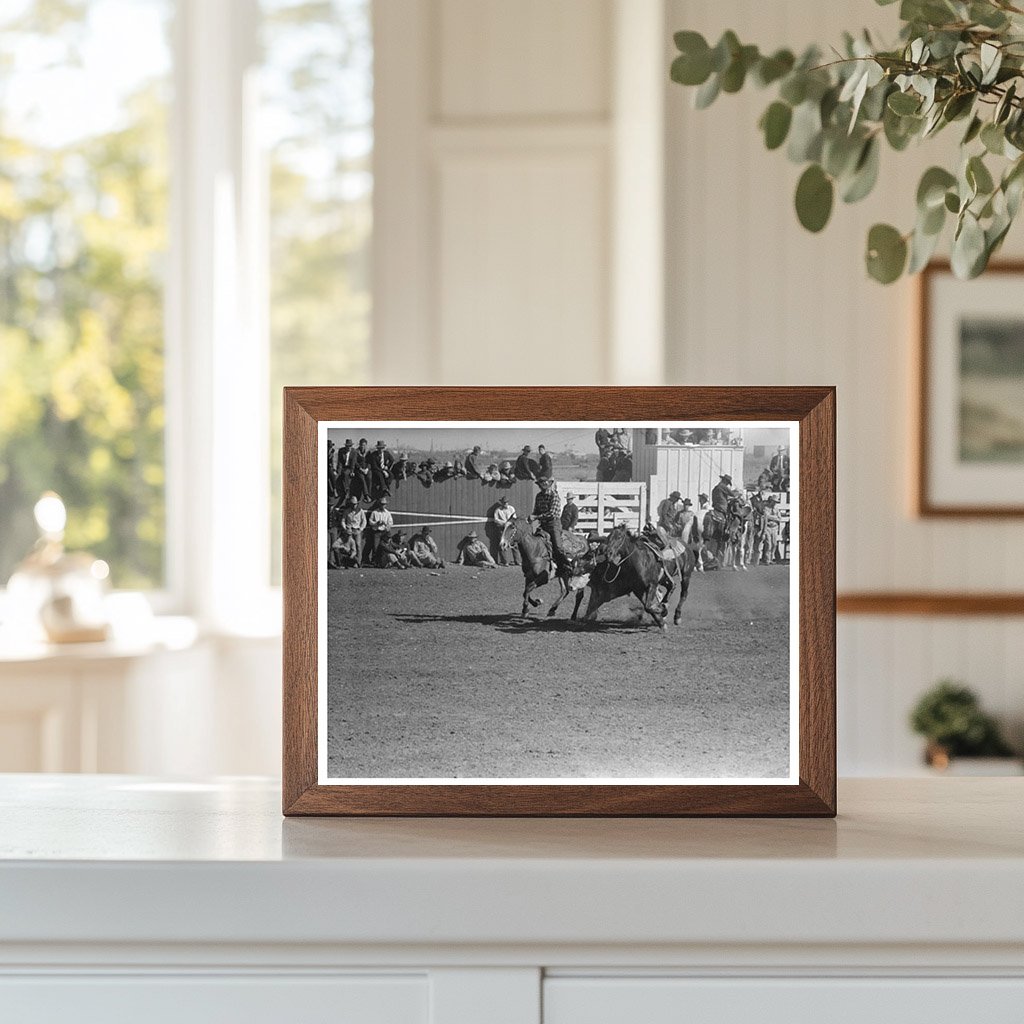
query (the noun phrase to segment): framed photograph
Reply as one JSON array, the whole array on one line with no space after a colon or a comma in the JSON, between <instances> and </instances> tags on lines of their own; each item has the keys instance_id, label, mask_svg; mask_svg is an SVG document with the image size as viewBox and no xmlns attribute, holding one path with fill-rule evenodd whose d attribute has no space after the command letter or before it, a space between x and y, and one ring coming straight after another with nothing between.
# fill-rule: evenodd
<instances>
[{"instance_id":1,"label":"framed photograph","mask_svg":"<svg viewBox=\"0 0 1024 1024\"><path fill-rule=\"evenodd\" d=\"M284 400L284 813L289 815L666 816L699 815L833 816L835 807L835 389L808 388L288 388Z\"/></svg>"},{"instance_id":2,"label":"framed photograph","mask_svg":"<svg viewBox=\"0 0 1024 1024\"><path fill-rule=\"evenodd\" d=\"M957 280L946 263L934 263L921 274L919 302L919 382L917 510L921 516L1024 516L1024 306L1020 300L1024 286L1024 263L991 264L982 277L968 281Z\"/></svg>"}]
</instances>

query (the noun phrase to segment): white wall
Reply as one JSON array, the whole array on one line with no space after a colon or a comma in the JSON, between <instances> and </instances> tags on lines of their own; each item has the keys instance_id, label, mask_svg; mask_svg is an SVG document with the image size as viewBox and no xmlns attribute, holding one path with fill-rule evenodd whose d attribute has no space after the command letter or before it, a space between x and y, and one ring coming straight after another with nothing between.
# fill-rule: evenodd
<instances>
[{"instance_id":1,"label":"white wall","mask_svg":"<svg viewBox=\"0 0 1024 1024\"><path fill-rule=\"evenodd\" d=\"M884 152L879 191L856 206L839 205L824 233L811 236L797 224L791 197L800 170L780 152L766 153L755 123L771 97L759 89L719 98L708 111L692 110L692 91L667 85L666 296L668 382L692 384L835 384L838 388L839 590L1020 590L1024 559L1024 527L1020 522L920 521L910 515L913 286L908 280L885 289L867 279L861 260L868 226L883 219L909 229L918 176L929 163L944 160L956 133L902 154ZM965 679L1018 728L1024 713L1024 622L1018 619L841 618L839 623L840 767L843 773L898 773L914 766L920 746L906 728L907 711L921 691L944 674ZM777 0L769 5L746 0L668 0L668 29L693 28L716 40L725 27L766 48L837 41L843 28L883 27L877 38L894 38L895 8L880 9L866 0ZM1024 248L1019 229L1008 239L1006 254L1019 256Z\"/></svg>"}]
</instances>

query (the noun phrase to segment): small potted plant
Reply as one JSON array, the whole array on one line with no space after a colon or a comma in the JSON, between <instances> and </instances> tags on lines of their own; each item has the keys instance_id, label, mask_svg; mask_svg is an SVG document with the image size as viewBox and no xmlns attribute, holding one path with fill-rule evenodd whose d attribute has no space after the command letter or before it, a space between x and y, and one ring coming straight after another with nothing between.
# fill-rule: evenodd
<instances>
[{"instance_id":1,"label":"small potted plant","mask_svg":"<svg viewBox=\"0 0 1024 1024\"><path fill-rule=\"evenodd\" d=\"M1019 763L992 716L982 710L977 696L971 689L951 680L943 680L922 696L910 716L910 723L914 731L926 738L925 762L938 771L949 771L955 759L986 759L986 766L975 760L971 774L988 773L985 769L992 769L991 759L1001 759L995 766L1001 774L1019 774Z\"/></svg>"}]
</instances>

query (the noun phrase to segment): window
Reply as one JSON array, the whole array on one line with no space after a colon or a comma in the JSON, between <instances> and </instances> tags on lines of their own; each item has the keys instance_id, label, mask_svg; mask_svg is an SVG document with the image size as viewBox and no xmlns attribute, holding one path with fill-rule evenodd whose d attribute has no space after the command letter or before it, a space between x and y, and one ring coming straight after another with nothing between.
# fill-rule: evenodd
<instances>
[{"instance_id":1,"label":"window","mask_svg":"<svg viewBox=\"0 0 1024 1024\"><path fill-rule=\"evenodd\" d=\"M77 3L7 0L0 15L0 511L0 586L35 539L32 507L43 490L58 489L69 508L68 545L89 550L109 562L113 581L118 587L157 588L164 582L164 353L162 272L167 244L169 97L171 85L170 0L81 0Z\"/></svg>"},{"instance_id":2,"label":"window","mask_svg":"<svg viewBox=\"0 0 1024 1024\"><path fill-rule=\"evenodd\" d=\"M369 266L372 208L372 44L370 0L263 0L262 128L269 165L269 363L271 447L271 565L275 583L280 562L281 452L281 388L288 384L361 384L367 382L371 302Z\"/></svg>"}]
</instances>

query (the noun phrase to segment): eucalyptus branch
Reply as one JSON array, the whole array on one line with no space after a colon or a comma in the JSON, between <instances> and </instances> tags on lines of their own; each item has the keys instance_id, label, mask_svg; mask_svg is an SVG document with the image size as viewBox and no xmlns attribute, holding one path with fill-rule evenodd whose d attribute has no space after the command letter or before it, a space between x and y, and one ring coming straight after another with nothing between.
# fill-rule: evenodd
<instances>
[{"instance_id":1,"label":"eucalyptus branch","mask_svg":"<svg viewBox=\"0 0 1024 1024\"><path fill-rule=\"evenodd\" d=\"M670 76L682 85L697 87L696 106L706 108L722 93L739 92L750 80L777 93L758 122L768 150L784 147L789 160L804 166L794 197L799 222L810 231L821 231L830 219L837 194L846 203L858 202L872 192L880 172L879 152L884 143L899 152L960 120L964 126L960 160L956 168L930 167L917 188L914 228L904 231L878 223L867 233L866 266L869 274L884 284L923 268L932 257L948 220L955 222L951 266L961 278L979 275L1002 243L1024 199L1024 28L1012 16L1024 16L1024 10L1008 0L990 0L989 6L965 0L901 0L899 11L902 24L896 49L875 48L866 32L859 40L847 34L843 48L831 48L837 59L822 62L820 51L813 47L798 58L789 49L766 54L727 31L713 47L699 33L683 31L674 36L679 54L673 62Z\"/></svg>"}]
</instances>

